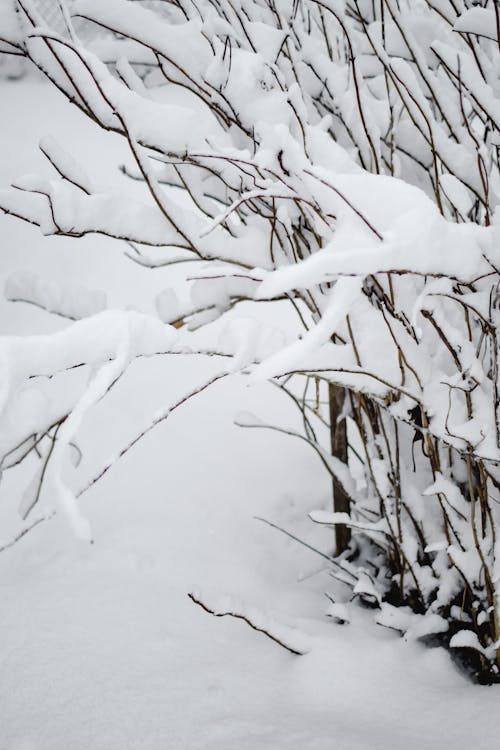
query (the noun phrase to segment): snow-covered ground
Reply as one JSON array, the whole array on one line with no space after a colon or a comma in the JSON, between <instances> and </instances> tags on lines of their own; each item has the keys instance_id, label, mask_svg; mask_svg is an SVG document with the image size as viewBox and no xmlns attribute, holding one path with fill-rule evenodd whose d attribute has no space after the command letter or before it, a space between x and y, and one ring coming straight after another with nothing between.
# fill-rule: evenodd
<instances>
[{"instance_id":1,"label":"snow-covered ground","mask_svg":"<svg viewBox=\"0 0 500 750\"><path fill-rule=\"evenodd\" d=\"M500 687L474 687L456 668L445 651L402 641L394 632L373 624L373 614L351 606L351 624L340 626L327 619L324 592L334 590L320 558L254 519L261 515L329 551L330 532L307 521L307 512L328 506L329 482L314 455L302 443L271 432L236 428L232 422L238 411L252 411L292 425L297 416L271 385L249 385L236 376L199 395L148 436L81 499L96 542L91 546L75 539L65 520L57 515L0 555L0 750L281 750L383 750L495 748L500 730ZM15 270L33 270L48 280L68 281L107 291L109 305L153 311L153 297L166 285L166 272L142 269L127 260L117 242L93 236L78 241L42 237L36 228L0 216L1 284ZM31 78L18 82L0 82L2 121L0 145L0 183L45 166L36 146L41 135L53 134L105 183L118 178L114 166L127 158L123 142L99 133L42 80ZM79 439L85 455L72 480L79 487L158 407L170 404L205 372L216 372L216 363L169 358L134 364L120 386L86 419ZM211 617L193 604L186 595L196 587L211 599L227 593L310 636L310 653L295 657L236 619ZM42 333L67 324L29 305L0 301L0 333ZM1 537L7 541L21 525L16 510L28 476L11 472L2 480L0 509Z\"/></svg>"}]
</instances>

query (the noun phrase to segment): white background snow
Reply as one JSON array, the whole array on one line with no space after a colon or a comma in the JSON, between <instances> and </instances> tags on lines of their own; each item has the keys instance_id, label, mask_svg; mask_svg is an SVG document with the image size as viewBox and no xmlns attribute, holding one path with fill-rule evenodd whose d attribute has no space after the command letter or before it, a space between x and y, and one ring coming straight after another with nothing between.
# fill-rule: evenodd
<instances>
[{"instance_id":1,"label":"white background snow","mask_svg":"<svg viewBox=\"0 0 500 750\"><path fill-rule=\"evenodd\" d=\"M402 641L394 631L373 624L372 613L350 606L351 624L338 626L325 616L332 584L316 556L253 518L262 515L329 551L331 531L314 526L306 516L310 510L329 507L329 479L308 446L269 431L237 429L232 422L239 411L265 413L269 421L293 424L296 417L282 396L266 384L251 385L236 375L197 397L149 435L81 499L96 542L92 546L75 539L65 519L57 515L0 555L0 750L281 750L407 750L443 748L443 738L456 750L495 748L500 731L500 686L486 688L469 684L444 651ZM120 244L94 235L78 241L42 237L37 229L2 216L0 226L2 286L13 273L29 271L52 283L65 282L107 292L108 306L154 311L154 297L168 284L166 272L139 268L124 257ZM1 81L0 181L3 187L22 172L34 172L44 161L36 146L41 135L53 135L105 183L121 177L111 169L126 157L123 143L97 133L54 89L34 77L19 82ZM171 357L133 364L120 386L86 420L78 437L85 456L77 471L82 485L143 420L199 381L202 367L209 377L217 363ZM311 636L311 652L295 657L238 620L213 618L194 605L186 596L195 586L213 597L228 593ZM40 333L61 329L68 323L29 304L0 301L0 333ZM29 477L11 472L0 485L0 536L7 540L21 527L16 508Z\"/></svg>"}]
</instances>

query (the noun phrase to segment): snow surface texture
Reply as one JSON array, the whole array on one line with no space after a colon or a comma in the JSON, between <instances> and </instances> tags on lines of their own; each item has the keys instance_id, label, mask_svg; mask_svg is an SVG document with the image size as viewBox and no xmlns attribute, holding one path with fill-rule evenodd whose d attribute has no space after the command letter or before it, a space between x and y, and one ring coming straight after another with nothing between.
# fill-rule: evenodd
<instances>
[{"instance_id":1,"label":"snow surface texture","mask_svg":"<svg viewBox=\"0 0 500 750\"><path fill-rule=\"evenodd\" d=\"M178 300L170 285L155 296L157 316L173 328L162 329L157 319L114 312L77 323L67 336L4 343L5 443L4 468L40 448L31 435L45 432L43 459L61 506L78 535L91 538L91 530L75 499L95 482L93 478L75 494L63 478L63 446L79 454L73 440L87 411L119 381L132 361L154 355L152 341L172 354L196 350L202 342L191 332L205 325L205 352L221 359L221 370L213 379L244 370L254 383L281 377L281 389L288 375L317 389L314 408L306 390L302 435L350 498L349 515L322 516L324 525L349 524L356 532L357 555L352 564L342 560L341 574L351 579L353 593L376 603L399 600L430 616L411 632L443 633L443 615L453 628L474 629L491 678L498 677L500 665L500 545L496 541L500 454L499 277L498 45L485 35L485 13L461 14L454 4L355 1L259 2L165 6L162 18L141 2L75 0L62 27L49 28L31 0L16 0L18 29L7 28L4 44L27 55L94 122L125 137L135 164L123 168L143 191L91 179L69 150L49 136L40 142L50 173L26 173L0 194L1 209L37 225L44 235L84 237L93 233L128 241L129 256L145 267L192 261L190 299ZM305 414L319 422L328 384L348 387L351 437L361 450L346 462L330 458ZM95 475L96 481L145 434L167 419L186 399L186 394L154 415ZM106 33L97 46L80 44L71 23L91 23ZM71 388L64 370L78 370L78 353L93 366L89 383ZM286 323L286 335L272 324L276 306L292 304L297 326ZM66 412L45 410L61 377L67 384ZM22 516L37 504L37 481L46 475L42 467L22 495ZM108 326L103 347L92 348L101 323ZM57 345L72 337L70 358ZM38 402L36 423L29 419L30 403ZM142 329L151 345L141 349Z\"/></svg>"},{"instance_id":2,"label":"snow surface texture","mask_svg":"<svg viewBox=\"0 0 500 750\"><path fill-rule=\"evenodd\" d=\"M232 378L206 392L139 445L84 498L84 513L92 522L95 543L91 547L75 540L58 514L0 556L1 617L0 622L0 747L4 750L154 750L306 750L438 750L445 744L458 750L495 748L500 730L500 687L483 688L469 684L442 649L427 649L373 623L373 614L348 605L350 624L338 625L324 616L330 606L322 594L331 583L319 572L322 560L252 519L256 514L280 521L296 534L328 550L332 531L307 520L308 512L328 505L329 478L318 470L318 461L305 445L269 432L236 429L232 423L237 411L263 413L263 403L271 420L294 424L294 414L270 386ZM106 288L110 308L134 307L151 313L166 277L131 265L109 239L93 237L80 241L41 238L37 229L0 216L2 283L19 270L92 289ZM0 97L4 113L0 173L4 185L23 169L31 170L40 130L89 154L93 174L107 175L109 166L125 159L122 142L97 140L90 124L83 122L57 92L35 79L19 83L1 82ZM197 379L189 359L131 368L120 390L112 393L82 428L78 439L85 455L77 471L82 482L100 467L103 455L148 415L164 405L166 382L171 400ZM186 595L197 586L216 600L222 594L234 595L280 622L308 634L309 654L295 657L240 622L229 618L215 619L193 605ZM17 334L61 331L67 322L28 305L0 301L2 333ZM12 497L20 497L30 477L12 472L5 474L0 515L2 535L9 539L20 527L12 515ZM207 378L215 370L212 363L205 365Z\"/></svg>"}]
</instances>

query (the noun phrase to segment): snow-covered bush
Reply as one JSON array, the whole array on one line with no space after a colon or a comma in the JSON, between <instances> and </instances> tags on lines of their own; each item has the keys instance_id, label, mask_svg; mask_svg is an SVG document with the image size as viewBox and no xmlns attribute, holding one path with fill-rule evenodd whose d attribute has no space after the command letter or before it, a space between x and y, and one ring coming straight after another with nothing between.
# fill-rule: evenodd
<instances>
[{"instance_id":1,"label":"snow-covered bush","mask_svg":"<svg viewBox=\"0 0 500 750\"><path fill-rule=\"evenodd\" d=\"M130 176L144 183L144 201L135 201L118 189L101 192L78 164L53 141L45 138L40 147L59 177L24 176L0 196L3 211L40 226L43 233L79 237L96 231L128 242L132 261L152 267L191 261L191 305L179 304L170 289L156 300L160 320L133 313L99 312L50 337L2 340L2 401L10 428L2 437L3 468L18 461L48 436L41 472L24 504L26 516L37 500L41 478L57 486L62 504L80 533L89 536L75 499L61 477L59 458L70 443L86 410L107 392L134 357L160 352L201 351L221 356L221 374L240 371L252 377L273 379L285 390L294 375L317 385L318 406L290 391L303 413L305 436L333 477L337 512L313 512L313 521L340 527L339 546L347 544L346 527L354 530L350 545L336 560L332 573L349 584L356 596L377 606L379 622L421 636L437 635L450 646L478 655L474 669L488 680L498 675L500 627L498 519L500 442L498 340L500 312L499 131L500 22L498 4L424 0L214 0L144 4L122 0L74 0L65 15L64 35L46 26L31 0L16 0L22 25L0 36L11 51L22 52L88 117L102 128L125 137L136 165ZM77 401L46 405L27 428L10 418L16 396L29 378L34 390L42 378L83 363L99 368ZM290 304L303 331L284 339L269 325L235 315L235 309L246 302ZM231 316L225 337L213 343L211 321ZM315 426L330 419L333 446L321 445ZM108 32L83 45L78 31L90 24ZM327 393L331 409L323 415L320 402ZM259 424L246 416L245 426Z\"/></svg>"}]
</instances>

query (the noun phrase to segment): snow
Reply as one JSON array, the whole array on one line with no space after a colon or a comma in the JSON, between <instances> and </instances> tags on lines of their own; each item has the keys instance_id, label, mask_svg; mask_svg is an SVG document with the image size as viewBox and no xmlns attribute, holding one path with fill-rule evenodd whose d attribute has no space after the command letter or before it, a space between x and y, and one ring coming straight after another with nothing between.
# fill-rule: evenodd
<instances>
[{"instance_id":1,"label":"snow","mask_svg":"<svg viewBox=\"0 0 500 750\"><path fill-rule=\"evenodd\" d=\"M478 651L481 653L485 652L478 639L477 634L472 631L464 629L455 634L450 641L450 647L455 648L470 648Z\"/></svg>"},{"instance_id":2,"label":"snow","mask_svg":"<svg viewBox=\"0 0 500 750\"><path fill-rule=\"evenodd\" d=\"M62 57L69 70L67 85L76 86L83 105L105 129L114 127L125 135L153 203L172 231L170 237L198 262L212 259L213 272L200 265L191 278L193 307L172 323L217 332L216 319L229 320L219 341L227 363L216 379L238 372L252 373L251 381L312 372L319 394L321 380L347 385L365 457L365 490L350 499L354 528L384 533L378 542L391 560L385 581L377 563L379 596L360 591L361 600L381 601L393 580L414 607L417 596L433 621L434 608L441 613L446 594L459 596L458 578L488 607L493 593L480 582L481 568L488 582L496 513L483 511L482 545L477 542L472 484L470 511L460 512L446 492L423 504L421 493L444 458L450 481L460 487L453 464L499 462L500 446L497 406L496 328L493 322L494 278L498 263L498 224L490 225L489 171L494 179L498 169L483 118L496 118L491 47L480 46L484 71L474 50L427 9L426 20L397 9L407 26L397 42L399 58L391 58L355 20L341 20L345 2L314 7L315 24L286 22L292 36L271 66L262 27L253 25L253 42L244 20L267 18L257 3L250 10L231 6L220 14L238 23L242 34L225 36L225 23L215 24L210 10L207 25L200 27L203 11L172 10L162 38L153 14L123 3L111 3L106 12L120 16L118 31L158 53L158 64L144 79L164 77L163 84L141 102L140 88L121 64L121 84L97 58L63 43ZM84 211L69 189L30 175L14 185L31 202L25 215L47 231L67 233ZM263 355L265 326L252 317L236 317L248 300L291 302L306 332ZM399 121L411 120L425 155L408 169L397 151ZM303 435L292 429L285 431L306 440L332 475L342 478L338 461L329 460L305 417ZM463 283L471 291L490 288L489 323L461 299ZM323 7L335 18L346 36L329 30L339 49L347 42L351 59L334 60L322 14ZM311 48L320 20L329 61L323 82ZM120 238L117 228L105 227L106 211L88 215L87 228ZM340 144L348 135L353 147L340 159L333 149L322 149L326 129ZM430 558L423 551L429 541L442 541L443 531L458 542ZM428 276L446 276L449 287L422 294ZM97 2L79 4L101 25L109 26ZM37 56L44 30L35 30L27 42L30 56ZM185 187L191 200L188 208L173 199L172 186ZM426 303L413 307L420 326L413 331L406 312L415 296ZM137 212L128 231L131 238L139 237L145 217ZM428 465L416 467L413 448L421 439ZM183 399L155 415L147 432L180 405ZM182 59L198 38L198 51L187 71ZM5 206L22 213L21 197L13 191ZM359 162L377 175L353 169L350 158L357 148ZM304 72L301 45L303 36L311 58ZM338 90L346 123L336 124ZM480 469L482 492L495 478ZM491 622L491 632L479 633L485 644L498 637ZM460 45L457 60L451 60L450 37ZM360 585L366 574L362 567L350 572ZM474 195L473 211L465 209L469 191ZM393 460L402 439L404 460ZM186 165L199 179L181 177ZM111 202L112 218L125 221ZM278 10L272 24L283 27ZM315 140L314 162L308 149ZM437 39L431 44L435 17ZM177 97L179 84L187 90ZM378 174L381 169L399 177Z\"/></svg>"},{"instance_id":3,"label":"snow","mask_svg":"<svg viewBox=\"0 0 500 750\"><path fill-rule=\"evenodd\" d=\"M2 4L0 11L0 27L2 30L2 48L10 51L22 41L22 37L16 14L14 8L13 3L7 2Z\"/></svg>"},{"instance_id":4,"label":"snow","mask_svg":"<svg viewBox=\"0 0 500 750\"><path fill-rule=\"evenodd\" d=\"M374 624L379 615L349 604L349 624L338 627L323 593L336 585L324 574L309 575L317 568L318 557L254 520L254 515L276 520L299 537L328 552L333 545L331 529L307 519L313 509L329 507L329 476L317 473L317 459L306 445L269 431L239 429L232 423L238 411L265 413L275 422L296 424L296 414L271 386L234 375L199 396L137 445L77 502L84 519L91 523L93 546L73 537L61 512L46 520L0 556L0 664L1 744L10 750L123 750L189 749L330 750L441 749L445 743L460 750L493 748L500 729L498 685L487 689L470 684L443 650L400 639L392 628ZM84 458L76 468L60 459L54 481L72 492L98 469L111 447L133 437L137 426L218 369L218 363L172 358L137 359L104 401L98 398L132 353L152 353L159 344L170 345L177 333L150 317L173 307L165 274L131 264L109 238L95 236L77 242L61 238L41 238L36 229L2 216L2 286L12 273L26 270L90 288L106 288L110 310L75 324L97 368L61 445L71 442L76 424ZM59 94L34 78L19 83L1 82L0 96L10 114L1 145L0 174L5 186L21 169L31 169L41 127L68 150L72 141L63 142L66 127L97 173L107 175L106 163L123 161L123 152L113 139L94 141L94 131L78 119ZM16 378L26 366L27 347L38 346L44 374L76 363L64 322L32 307L0 301L2 332L17 335L9 350ZM231 592L273 621L307 634L312 648L304 656L295 656L232 618L213 618L190 602L187 594L199 586L204 591ZM7 541L26 527L16 518L20 501L38 465L33 458L30 477L24 470L5 473L2 484L2 537ZM44 388L25 394L26 417L43 416L49 407ZM49 484L40 503L47 515L58 500ZM426 492L445 491L445 477ZM46 333L60 331L52 349ZM256 333L243 325L241 341ZM368 576L358 591L371 591Z\"/></svg>"},{"instance_id":5,"label":"snow","mask_svg":"<svg viewBox=\"0 0 500 750\"><path fill-rule=\"evenodd\" d=\"M74 184L79 187L85 192L89 194L93 191L93 186L91 181L88 176L72 155L64 151L59 145L55 139L49 136L45 136L40 141L39 148L51 162L58 173L62 176L64 176Z\"/></svg>"},{"instance_id":6,"label":"snow","mask_svg":"<svg viewBox=\"0 0 500 750\"><path fill-rule=\"evenodd\" d=\"M99 290L90 290L77 284L69 284L63 285L52 279L46 279L30 271L17 271L10 275L6 281L4 293L7 300L30 303L38 306L48 311L70 319L77 320L100 312L106 308L106 294Z\"/></svg>"},{"instance_id":7,"label":"snow","mask_svg":"<svg viewBox=\"0 0 500 750\"><path fill-rule=\"evenodd\" d=\"M197 590L189 592L188 597L210 614L216 617L230 617L244 621L253 629L264 634L278 645L298 656L308 654L312 647L312 641L307 634L276 620L267 613L259 610L230 595L219 596L213 603L210 598L207 605L206 595Z\"/></svg>"},{"instance_id":8,"label":"snow","mask_svg":"<svg viewBox=\"0 0 500 750\"><path fill-rule=\"evenodd\" d=\"M481 35L490 39L497 41L496 30L496 18L494 8L473 7L468 9L460 15L454 26L454 31Z\"/></svg>"},{"instance_id":9,"label":"snow","mask_svg":"<svg viewBox=\"0 0 500 750\"><path fill-rule=\"evenodd\" d=\"M282 349L259 366L255 372L255 377L267 378L284 372L291 371L302 364L307 356L311 354L331 337L331 331L335 329L339 322L349 313L350 309L360 292L361 281L358 277L352 278L342 278L336 284L327 301L323 315L318 323L299 340ZM270 289L265 280L258 293L265 297L268 293L274 295L276 290Z\"/></svg>"}]
</instances>

